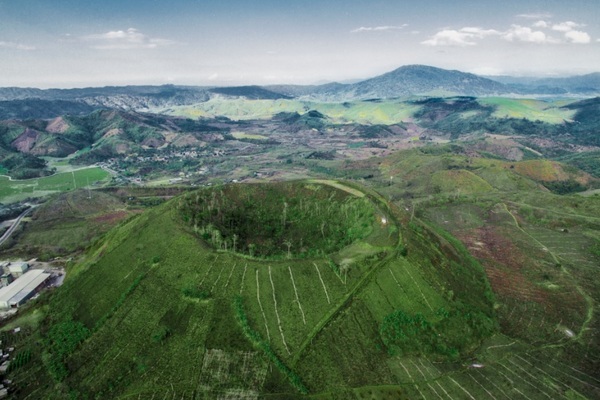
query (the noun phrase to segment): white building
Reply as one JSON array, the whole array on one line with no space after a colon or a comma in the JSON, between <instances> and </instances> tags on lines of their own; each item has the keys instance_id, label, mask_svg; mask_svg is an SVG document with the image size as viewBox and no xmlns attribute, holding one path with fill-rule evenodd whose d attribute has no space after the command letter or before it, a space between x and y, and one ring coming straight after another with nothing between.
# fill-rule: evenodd
<instances>
[{"instance_id":1,"label":"white building","mask_svg":"<svg viewBox=\"0 0 600 400\"><path fill-rule=\"evenodd\" d=\"M31 270L25 273L10 284L0 289L0 308L14 308L23 304L37 292L51 275L43 270Z\"/></svg>"},{"instance_id":2,"label":"white building","mask_svg":"<svg viewBox=\"0 0 600 400\"><path fill-rule=\"evenodd\" d=\"M9 273L16 277L23 275L29 268L29 266L27 262L10 262L8 266Z\"/></svg>"}]
</instances>

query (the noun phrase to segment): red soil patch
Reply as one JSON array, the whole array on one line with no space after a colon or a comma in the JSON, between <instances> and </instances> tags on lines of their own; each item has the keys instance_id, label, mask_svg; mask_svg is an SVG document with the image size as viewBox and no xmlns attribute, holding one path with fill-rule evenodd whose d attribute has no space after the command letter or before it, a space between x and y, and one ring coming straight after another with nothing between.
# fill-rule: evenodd
<instances>
[{"instance_id":1,"label":"red soil patch","mask_svg":"<svg viewBox=\"0 0 600 400\"><path fill-rule=\"evenodd\" d=\"M29 128L26 128L23 133L16 138L11 144L15 148L19 151L25 153L29 153L35 145L40 136L39 132Z\"/></svg>"},{"instance_id":2,"label":"red soil patch","mask_svg":"<svg viewBox=\"0 0 600 400\"><path fill-rule=\"evenodd\" d=\"M130 215L130 213L126 211L122 210L110 213L104 214L100 216L94 218L93 221L101 224L105 224L114 225L116 224Z\"/></svg>"},{"instance_id":3,"label":"red soil patch","mask_svg":"<svg viewBox=\"0 0 600 400\"><path fill-rule=\"evenodd\" d=\"M524 273L527 266L532 264L532 260L527 256L508 238L502 235L493 227L485 227L467 231L454 233L469 249L472 254L481 261L494 292L501 297L507 297L524 301L534 301L540 303L547 303L547 292L528 281Z\"/></svg>"},{"instance_id":4,"label":"red soil patch","mask_svg":"<svg viewBox=\"0 0 600 400\"><path fill-rule=\"evenodd\" d=\"M70 126L69 125L62 117L58 117L48 123L47 128L46 126L46 131L50 133L56 133L60 134L64 133L68 130Z\"/></svg>"}]
</instances>

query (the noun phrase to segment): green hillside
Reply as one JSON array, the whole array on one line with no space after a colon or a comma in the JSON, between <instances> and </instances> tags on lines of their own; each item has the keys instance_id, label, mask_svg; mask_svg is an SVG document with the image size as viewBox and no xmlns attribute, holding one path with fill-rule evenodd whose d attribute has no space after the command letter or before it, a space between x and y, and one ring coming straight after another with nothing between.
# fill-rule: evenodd
<instances>
[{"instance_id":1,"label":"green hillside","mask_svg":"<svg viewBox=\"0 0 600 400\"><path fill-rule=\"evenodd\" d=\"M424 226L402 238L399 211L369 191L332 182L298 182L261 188L263 192L277 191L276 200L289 195L289 226L298 223L292 220L293 212L306 212L306 219L315 223L315 237L308 235L303 245L310 248L321 241L321 220L336 217L337 207L326 208L328 198L346 204L369 201L369 229L339 249L322 250L322 255L283 254L266 254L260 258L211 246L186 220L189 205L202 203L203 192L192 192L120 224L92 247L83 261L70 267L65 285L46 299L48 313L39 328L32 331L24 346L31 349L32 361L13 375L22 398L152 398L168 396L202 398L257 396L270 393L286 399L305 393L329 399L329 393L350 393L351 398L361 398L369 392L410 397L425 389L403 384L407 368L414 372L413 361L425 362L426 370L437 375L443 388L450 393L461 393L451 382L462 366L497 329L491 291L480 265ZM215 189L223 192L222 202L258 194L256 186ZM291 202L293 194L305 190L317 191L316 200L297 208ZM35 340L45 343L44 351L32 345ZM439 271L439 260L450 257Z\"/></svg>"}]
</instances>

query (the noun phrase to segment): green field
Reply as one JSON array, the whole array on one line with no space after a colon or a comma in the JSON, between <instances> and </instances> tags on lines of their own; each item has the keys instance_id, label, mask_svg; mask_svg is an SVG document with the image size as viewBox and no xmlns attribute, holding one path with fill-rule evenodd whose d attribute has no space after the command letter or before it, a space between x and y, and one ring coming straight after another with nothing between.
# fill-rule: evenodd
<instances>
[{"instance_id":1,"label":"green field","mask_svg":"<svg viewBox=\"0 0 600 400\"><path fill-rule=\"evenodd\" d=\"M51 193L60 192L81 188L97 186L108 179L109 173L98 167L90 167L68 172L60 173L50 176L25 180L11 180L5 176L0 176L0 202L9 202L21 200L28 197L35 197L44 196Z\"/></svg>"},{"instance_id":2,"label":"green field","mask_svg":"<svg viewBox=\"0 0 600 400\"><path fill-rule=\"evenodd\" d=\"M347 123L351 122L367 124L393 124L402 122L412 117L413 112L419 107L398 101L370 102L356 101L344 103L322 103L293 100L261 100L229 99L214 98L207 102L197 104L193 106L182 106L174 107L162 111L166 114L191 118L213 118L217 116L226 116L234 120L268 119L281 112L295 112L303 114L309 110L316 110L328 117L335 123Z\"/></svg>"},{"instance_id":3,"label":"green field","mask_svg":"<svg viewBox=\"0 0 600 400\"><path fill-rule=\"evenodd\" d=\"M342 103L325 103L295 100L265 100L225 99L216 97L206 102L196 104L192 106L179 106L160 111L170 115L181 116L192 118L213 118L219 116L225 116L235 120L268 119L280 112L296 112L302 114L309 110L316 110L328 117L335 123L388 124L394 124L409 120L421 107L410 102L395 100L385 100L376 102L362 101L354 101ZM492 106L496 108L492 116L498 118L512 118L519 119L523 118L533 121L537 120L552 124L559 124L571 120L575 112L571 110L560 108L569 103L565 101L552 102L530 99L498 98L491 97L478 99L479 104L486 106ZM461 118L467 118L476 114L476 112L466 112L461 114Z\"/></svg>"},{"instance_id":4,"label":"green field","mask_svg":"<svg viewBox=\"0 0 600 400\"><path fill-rule=\"evenodd\" d=\"M568 103L564 101L554 102L548 102L540 100L526 99L498 98L483 98L478 101L484 105L491 105L497 107L492 116L498 118L525 118L533 121L537 120L553 124L559 124L571 120L574 114L574 110L562 109L561 107Z\"/></svg>"}]
</instances>

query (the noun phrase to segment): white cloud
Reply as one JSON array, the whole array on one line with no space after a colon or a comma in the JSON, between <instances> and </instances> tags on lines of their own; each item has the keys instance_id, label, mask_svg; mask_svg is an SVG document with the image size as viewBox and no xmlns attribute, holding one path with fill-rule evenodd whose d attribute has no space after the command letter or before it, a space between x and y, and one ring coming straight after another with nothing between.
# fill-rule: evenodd
<instances>
[{"instance_id":1,"label":"white cloud","mask_svg":"<svg viewBox=\"0 0 600 400\"><path fill-rule=\"evenodd\" d=\"M13 42L10 42L0 41L0 48L14 49L18 50L29 51L36 50L36 48L32 46L22 44Z\"/></svg>"},{"instance_id":2,"label":"white cloud","mask_svg":"<svg viewBox=\"0 0 600 400\"><path fill-rule=\"evenodd\" d=\"M543 43L552 43L556 41L551 38L541 31L536 31L528 27L524 27L519 25L512 25L510 29L506 32L502 36L505 40L513 42L525 42L542 44Z\"/></svg>"},{"instance_id":3,"label":"white cloud","mask_svg":"<svg viewBox=\"0 0 600 400\"><path fill-rule=\"evenodd\" d=\"M585 32L574 30L565 33L565 37L569 42L579 44L586 44L591 42L591 38L589 34Z\"/></svg>"},{"instance_id":4,"label":"white cloud","mask_svg":"<svg viewBox=\"0 0 600 400\"><path fill-rule=\"evenodd\" d=\"M472 68L467 71L468 72L478 75L491 76L499 76L504 74L504 71L498 67L482 66L483 67L478 67Z\"/></svg>"},{"instance_id":5,"label":"white cloud","mask_svg":"<svg viewBox=\"0 0 600 400\"><path fill-rule=\"evenodd\" d=\"M552 26L552 30L562 32L568 32L574 29L575 28L583 26L583 25L576 23L572 21L566 21Z\"/></svg>"},{"instance_id":6,"label":"white cloud","mask_svg":"<svg viewBox=\"0 0 600 400\"><path fill-rule=\"evenodd\" d=\"M568 21L552 24L549 21L539 20L530 27L514 24L504 31L500 31L493 29L487 29L480 27L464 27L457 30L448 28L441 30L420 44L431 46L457 46L461 47L474 46L484 39L491 37L499 37L509 42L520 42L536 44L559 44L563 43L582 44L592 43L592 39L588 33L575 29L586 25L572 21ZM564 34L562 38L551 35L552 31Z\"/></svg>"},{"instance_id":7,"label":"white cloud","mask_svg":"<svg viewBox=\"0 0 600 400\"><path fill-rule=\"evenodd\" d=\"M517 18L530 19L539 19L537 20L544 19L548 19L552 17L552 14L543 12L545 13L530 13L520 14L516 15Z\"/></svg>"},{"instance_id":8,"label":"white cloud","mask_svg":"<svg viewBox=\"0 0 600 400\"><path fill-rule=\"evenodd\" d=\"M83 39L94 43L91 47L95 49L107 50L120 49L151 49L174 44L175 42L169 40L157 38L151 38L134 28L130 28L126 30L111 31L104 33L85 36Z\"/></svg>"},{"instance_id":9,"label":"white cloud","mask_svg":"<svg viewBox=\"0 0 600 400\"><path fill-rule=\"evenodd\" d=\"M434 36L429 39L422 42L421 43L425 45L432 46L459 46L461 47L472 46L476 44L473 40L472 42L473 36L467 33L462 33L456 30L450 30L446 29L436 33Z\"/></svg>"},{"instance_id":10,"label":"white cloud","mask_svg":"<svg viewBox=\"0 0 600 400\"><path fill-rule=\"evenodd\" d=\"M420 43L430 46L456 46L463 47L477 45L475 39L481 39L485 37L500 34L498 31L491 29L485 29L477 27L465 27L458 30L446 29L438 32L429 39Z\"/></svg>"},{"instance_id":11,"label":"white cloud","mask_svg":"<svg viewBox=\"0 0 600 400\"><path fill-rule=\"evenodd\" d=\"M403 25L395 26L386 26L364 27L360 27L351 31L351 33L362 33L367 32L388 31L399 30L403 29L409 25L407 24L401 24Z\"/></svg>"},{"instance_id":12,"label":"white cloud","mask_svg":"<svg viewBox=\"0 0 600 400\"><path fill-rule=\"evenodd\" d=\"M492 29L485 29L478 27L463 27L465 28L461 28L459 32L473 35L473 37L479 38L483 38L488 36L499 35L500 33L499 31Z\"/></svg>"}]
</instances>

